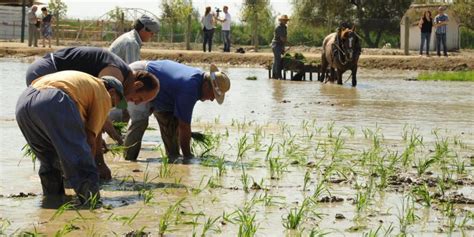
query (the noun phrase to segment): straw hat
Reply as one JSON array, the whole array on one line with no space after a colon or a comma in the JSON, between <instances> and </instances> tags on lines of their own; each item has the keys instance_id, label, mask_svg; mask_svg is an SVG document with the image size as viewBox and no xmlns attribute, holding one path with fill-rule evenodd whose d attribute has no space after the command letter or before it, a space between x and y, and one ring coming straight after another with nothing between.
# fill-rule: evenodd
<instances>
[{"instance_id":1,"label":"straw hat","mask_svg":"<svg viewBox=\"0 0 474 237\"><path fill-rule=\"evenodd\" d=\"M226 74L222 72L219 71L216 65L212 64L210 66L210 74L209 72L211 83L216 101L219 103L217 104L222 104L224 100L225 96L225 94L230 88L230 80Z\"/></svg>"},{"instance_id":2,"label":"straw hat","mask_svg":"<svg viewBox=\"0 0 474 237\"><path fill-rule=\"evenodd\" d=\"M288 16L286 15L282 15L277 19L280 21L289 21L290 20Z\"/></svg>"}]
</instances>

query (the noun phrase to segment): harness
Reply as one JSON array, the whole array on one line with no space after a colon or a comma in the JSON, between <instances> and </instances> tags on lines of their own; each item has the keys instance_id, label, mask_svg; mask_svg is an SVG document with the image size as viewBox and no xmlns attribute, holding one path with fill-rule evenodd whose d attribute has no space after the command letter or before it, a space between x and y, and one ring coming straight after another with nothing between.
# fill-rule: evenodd
<instances>
[{"instance_id":1,"label":"harness","mask_svg":"<svg viewBox=\"0 0 474 237\"><path fill-rule=\"evenodd\" d=\"M346 65L349 61L349 59L344 49L339 45L340 39L339 34L336 34L336 38L333 43L332 45L333 51L333 58L338 60L341 65Z\"/></svg>"}]
</instances>

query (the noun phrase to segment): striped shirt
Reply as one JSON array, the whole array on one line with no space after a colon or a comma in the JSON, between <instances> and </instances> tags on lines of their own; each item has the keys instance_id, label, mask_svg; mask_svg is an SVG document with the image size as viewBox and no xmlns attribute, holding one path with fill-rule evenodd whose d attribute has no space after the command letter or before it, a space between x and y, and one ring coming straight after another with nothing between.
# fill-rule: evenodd
<instances>
[{"instance_id":1,"label":"striped shirt","mask_svg":"<svg viewBox=\"0 0 474 237\"><path fill-rule=\"evenodd\" d=\"M448 21L448 16L444 14L442 15L437 15L434 20L434 23L437 24L441 23L442 22ZM437 26L436 29L436 34L446 34L447 30L447 25L443 25L441 26Z\"/></svg>"}]
</instances>

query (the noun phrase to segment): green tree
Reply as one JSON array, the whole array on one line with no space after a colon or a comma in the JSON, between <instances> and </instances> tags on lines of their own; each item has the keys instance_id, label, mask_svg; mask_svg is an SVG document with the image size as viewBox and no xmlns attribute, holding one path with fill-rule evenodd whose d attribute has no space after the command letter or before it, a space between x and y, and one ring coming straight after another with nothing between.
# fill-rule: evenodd
<instances>
[{"instance_id":1,"label":"green tree","mask_svg":"<svg viewBox=\"0 0 474 237\"><path fill-rule=\"evenodd\" d=\"M170 38L170 42L173 42L174 35L175 29L180 25L182 28L185 24L184 23L187 22L188 15L193 15L196 20L197 16L197 13L193 7L192 0L163 0L161 6L162 12L161 19L162 17L162 22L166 22L170 27L169 28ZM183 23L182 27L180 23Z\"/></svg>"},{"instance_id":2,"label":"green tree","mask_svg":"<svg viewBox=\"0 0 474 237\"><path fill-rule=\"evenodd\" d=\"M361 37L369 47L377 47L380 43L383 34L398 34L399 30L399 25L401 18L412 2L411 0L389 0L385 1L379 0L355 0L357 5L352 4L348 0L293 0L294 10L294 17L303 24L309 24L313 26L324 26L329 31L334 31L337 25L342 21L348 21L356 23L358 30L362 32Z\"/></svg>"},{"instance_id":3,"label":"green tree","mask_svg":"<svg viewBox=\"0 0 474 237\"><path fill-rule=\"evenodd\" d=\"M56 39L56 45L59 46L59 38L58 34L60 21L61 19L66 17L67 9L67 5L61 0L50 0L49 4L48 5L49 10L54 16L56 25L54 31L55 29Z\"/></svg>"},{"instance_id":4,"label":"green tree","mask_svg":"<svg viewBox=\"0 0 474 237\"><path fill-rule=\"evenodd\" d=\"M244 0L243 7L241 11L242 21L245 28L250 29L252 37L251 38L252 46L253 44L256 51L260 43L260 38L266 39L271 38L274 26L274 18L271 11L270 0Z\"/></svg>"},{"instance_id":5,"label":"green tree","mask_svg":"<svg viewBox=\"0 0 474 237\"><path fill-rule=\"evenodd\" d=\"M470 0L456 0L453 4L453 9L457 14L459 17L462 25L467 28L471 30L474 30L474 1Z\"/></svg>"}]
</instances>

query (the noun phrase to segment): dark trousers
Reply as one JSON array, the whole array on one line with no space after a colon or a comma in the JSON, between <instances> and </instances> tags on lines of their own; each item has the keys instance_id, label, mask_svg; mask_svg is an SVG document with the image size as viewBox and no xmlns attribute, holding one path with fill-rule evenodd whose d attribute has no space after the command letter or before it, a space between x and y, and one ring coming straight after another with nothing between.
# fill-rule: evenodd
<instances>
[{"instance_id":1,"label":"dark trousers","mask_svg":"<svg viewBox=\"0 0 474 237\"><path fill-rule=\"evenodd\" d=\"M281 57L283 50L283 46L277 45L273 45L272 48L274 57L272 71L272 78L275 79L281 79L282 77L281 71L282 71Z\"/></svg>"},{"instance_id":2,"label":"dark trousers","mask_svg":"<svg viewBox=\"0 0 474 237\"><path fill-rule=\"evenodd\" d=\"M99 194L99 176L95 162L91 152L91 148L87 142L85 130L80 114L74 101L65 93L58 89L47 89L37 90L29 86L19 98L16 107L16 119L21 131L30 147L40 163L40 168L38 173L40 177L44 195L59 195L64 194L63 177L69 182L76 193L82 201L86 201L91 194Z\"/></svg>"},{"instance_id":3,"label":"dark trousers","mask_svg":"<svg viewBox=\"0 0 474 237\"><path fill-rule=\"evenodd\" d=\"M230 38L230 31L225 31L223 30L222 32L224 44L224 52L230 52L230 43L231 45Z\"/></svg>"},{"instance_id":4,"label":"dark trousers","mask_svg":"<svg viewBox=\"0 0 474 237\"><path fill-rule=\"evenodd\" d=\"M431 32L422 32L421 35L420 51L420 55L424 54L423 53L423 49L426 41L426 55L429 55L430 45Z\"/></svg>"},{"instance_id":5,"label":"dark trousers","mask_svg":"<svg viewBox=\"0 0 474 237\"><path fill-rule=\"evenodd\" d=\"M208 46L208 51L211 52L212 46L213 35L214 33L214 29L209 30L205 29L203 31L203 51L206 52L206 43Z\"/></svg>"},{"instance_id":6,"label":"dark trousers","mask_svg":"<svg viewBox=\"0 0 474 237\"><path fill-rule=\"evenodd\" d=\"M155 111L153 114L157 120L159 125L160 129L161 136L164 144L167 156L171 159L177 158L179 155L178 128L178 119L174 117L173 112L159 112ZM147 116L141 116L136 120L132 114L131 119L131 123L128 129L124 144L127 148L125 155L126 160L136 161L138 157L141 147L142 139L145 131L148 126L148 120L149 120Z\"/></svg>"},{"instance_id":7,"label":"dark trousers","mask_svg":"<svg viewBox=\"0 0 474 237\"><path fill-rule=\"evenodd\" d=\"M443 50L444 56L447 56L446 38L446 34L440 34L436 33L436 45L437 55L440 56L441 56L440 51L441 43L443 46Z\"/></svg>"}]
</instances>

